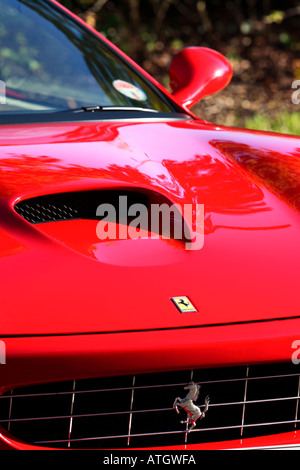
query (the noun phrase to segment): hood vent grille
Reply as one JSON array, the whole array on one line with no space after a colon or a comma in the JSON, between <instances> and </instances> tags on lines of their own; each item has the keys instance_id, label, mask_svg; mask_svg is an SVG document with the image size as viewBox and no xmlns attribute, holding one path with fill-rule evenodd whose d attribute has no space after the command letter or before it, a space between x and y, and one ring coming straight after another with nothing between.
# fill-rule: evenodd
<instances>
[{"instance_id":1,"label":"hood vent grille","mask_svg":"<svg viewBox=\"0 0 300 470\"><path fill-rule=\"evenodd\" d=\"M95 191L86 191L63 193L41 196L21 201L14 206L15 211L26 220L32 224L36 224L77 219L89 219L96 220L101 218L96 215L97 208L101 204L108 203L112 205L116 208L116 212L118 215L119 196L126 196L128 205L137 203L145 205L147 208L149 203L148 198L145 194L134 191L99 190Z\"/></svg>"},{"instance_id":2,"label":"hood vent grille","mask_svg":"<svg viewBox=\"0 0 300 470\"><path fill-rule=\"evenodd\" d=\"M49 222L64 220L69 220L78 218L78 210L63 203L59 204L55 204L47 201L43 202L34 202L31 201L18 204L15 208L19 215L21 215L24 219L33 224Z\"/></svg>"}]
</instances>

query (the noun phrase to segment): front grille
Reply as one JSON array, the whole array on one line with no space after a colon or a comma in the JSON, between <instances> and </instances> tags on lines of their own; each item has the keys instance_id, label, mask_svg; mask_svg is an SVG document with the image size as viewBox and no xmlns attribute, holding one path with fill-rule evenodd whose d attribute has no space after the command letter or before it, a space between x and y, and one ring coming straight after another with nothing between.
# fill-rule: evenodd
<instances>
[{"instance_id":1,"label":"front grille","mask_svg":"<svg viewBox=\"0 0 300 470\"><path fill-rule=\"evenodd\" d=\"M273 365L258 365L241 367L171 372L73 381L35 386L11 390L0 397L0 425L17 438L32 444L62 448L132 448L203 443L260 436L298 430L299 426L299 417L298 410L300 386L300 371L298 366L291 364L277 364ZM191 381L201 384L200 394L196 404L203 410L204 397L210 396L210 405L204 419L197 421L197 425L190 433L186 433L187 425L180 422L186 420L186 412L181 410L179 416L173 408L173 403L176 397L184 398L188 392L183 387Z\"/></svg>"}]
</instances>

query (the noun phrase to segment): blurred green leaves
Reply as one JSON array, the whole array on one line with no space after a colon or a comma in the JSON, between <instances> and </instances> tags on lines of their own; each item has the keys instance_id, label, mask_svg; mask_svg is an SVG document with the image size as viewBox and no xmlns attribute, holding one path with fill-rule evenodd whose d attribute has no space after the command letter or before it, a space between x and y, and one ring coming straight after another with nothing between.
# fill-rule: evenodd
<instances>
[{"instance_id":1,"label":"blurred green leaves","mask_svg":"<svg viewBox=\"0 0 300 470\"><path fill-rule=\"evenodd\" d=\"M245 123L247 128L252 129L268 131L284 133L289 134L300 135L300 123L299 112L293 112L281 111L273 118L271 120L269 115L255 114L252 118L248 118Z\"/></svg>"}]
</instances>

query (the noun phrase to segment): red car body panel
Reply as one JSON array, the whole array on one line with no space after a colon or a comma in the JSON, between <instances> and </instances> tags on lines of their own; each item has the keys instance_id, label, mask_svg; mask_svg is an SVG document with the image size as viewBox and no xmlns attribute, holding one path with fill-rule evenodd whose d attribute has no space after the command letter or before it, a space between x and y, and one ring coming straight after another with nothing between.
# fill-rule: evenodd
<instances>
[{"instance_id":1,"label":"red car body panel","mask_svg":"<svg viewBox=\"0 0 300 470\"><path fill-rule=\"evenodd\" d=\"M256 321L300 316L300 308L297 290L300 255L296 188L291 184L297 177L299 161L298 140L294 138L272 137L263 134L218 128L193 121L131 123L88 123L15 126L13 130L2 128L0 164L2 168L2 213L6 212L2 264L6 276L3 280L2 309L11 313L2 320L1 330L4 335L56 334L142 330ZM144 239L103 242L97 239L96 230L97 221L71 221L32 225L14 211L13 204L22 199L45 194L78 190L135 187L154 191L179 204L205 204L205 240L203 250L188 251L177 241ZM198 309L198 313L180 314L169 299L184 292ZM275 187L268 186L262 176L277 171L280 175ZM15 272L19 275L18 296L13 295L16 288ZM126 278L130 280L129 285L121 280ZM118 296L114 295L118 282ZM85 272L84 283L80 275ZM248 294L255 290L255 297Z\"/></svg>"},{"instance_id":2,"label":"red car body panel","mask_svg":"<svg viewBox=\"0 0 300 470\"><path fill-rule=\"evenodd\" d=\"M225 366L254 363L290 361L300 328L299 269L300 254L299 239L300 232L299 209L300 140L296 137L215 126L196 118L190 112L190 119L100 120L77 122L1 126L0 145L0 208L1 321L0 338L6 342L7 365L1 366L1 393L14 387L46 382L111 375ZM14 206L19 201L38 196L75 191L101 190L106 188L122 189L126 188L154 192L177 204L205 204L204 248L188 252L178 240L149 239L102 241L96 235L97 220L78 220L31 225L15 211ZM299 432L229 442L181 446L175 449L230 448L300 444ZM179 313L169 298L178 295L187 295L199 311L186 314ZM19 442L4 431L0 436L0 448L33 449L38 447ZM125 55L109 43L115 49L175 102L174 97Z\"/></svg>"}]
</instances>

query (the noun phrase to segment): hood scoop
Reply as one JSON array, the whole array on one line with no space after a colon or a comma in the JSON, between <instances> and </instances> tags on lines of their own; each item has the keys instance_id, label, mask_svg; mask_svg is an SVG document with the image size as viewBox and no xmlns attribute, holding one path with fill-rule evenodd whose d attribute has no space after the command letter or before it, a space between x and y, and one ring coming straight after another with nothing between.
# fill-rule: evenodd
<instances>
[{"instance_id":1,"label":"hood scoop","mask_svg":"<svg viewBox=\"0 0 300 470\"><path fill-rule=\"evenodd\" d=\"M178 227L182 229L182 235L186 234L183 218L180 212L169 212L168 228L161 218L155 225L151 224L151 205L155 204L160 207L174 207L168 199L156 192L144 190L139 191L126 189L90 190L44 195L20 201L14 207L15 211L28 222L35 225L37 230L41 231L49 237L86 256L103 263L124 266L148 266L169 264L176 262L184 256L184 240L174 236L178 234Z\"/></svg>"}]
</instances>

